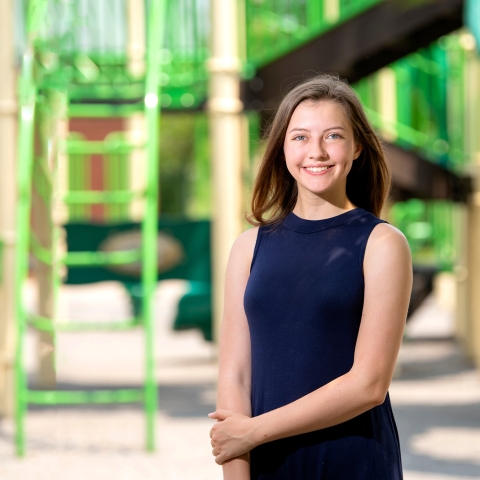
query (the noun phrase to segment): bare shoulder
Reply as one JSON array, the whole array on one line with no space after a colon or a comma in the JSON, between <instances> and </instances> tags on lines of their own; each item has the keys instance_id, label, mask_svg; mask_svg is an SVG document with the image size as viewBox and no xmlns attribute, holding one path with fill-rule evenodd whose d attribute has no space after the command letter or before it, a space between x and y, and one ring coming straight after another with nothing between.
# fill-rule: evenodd
<instances>
[{"instance_id":1,"label":"bare shoulder","mask_svg":"<svg viewBox=\"0 0 480 480\"><path fill-rule=\"evenodd\" d=\"M241 264L249 268L253 257L253 254L257 238L259 227L254 227L245 231L237 237L232 247L231 254L231 261L237 265Z\"/></svg>"},{"instance_id":2,"label":"bare shoulder","mask_svg":"<svg viewBox=\"0 0 480 480\"><path fill-rule=\"evenodd\" d=\"M239 244L239 248L247 248L254 247L257 238L259 227L254 227L245 231L236 238L235 244Z\"/></svg>"},{"instance_id":3,"label":"bare shoulder","mask_svg":"<svg viewBox=\"0 0 480 480\"><path fill-rule=\"evenodd\" d=\"M365 255L365 265L375 262L379 262L389 264L400 262L407 265L411 265L411 254L407 239L403 233L395 227L386 223L381 223L374 227L368 240Z\"/></svg>"}]
</instances>

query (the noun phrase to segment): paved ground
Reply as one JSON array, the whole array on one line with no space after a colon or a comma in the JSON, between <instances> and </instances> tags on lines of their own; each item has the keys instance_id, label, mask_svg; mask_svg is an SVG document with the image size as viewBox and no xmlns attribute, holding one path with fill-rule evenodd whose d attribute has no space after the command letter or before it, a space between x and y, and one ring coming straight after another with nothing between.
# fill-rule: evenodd
<instances>
[{"instance_id":1,"label":"paved ground","mask_svg":"<svg viewBox=\"0 0 480 480\"><path fill-rule=\"evenodd\" d=\"M143 418L141 409L136 406L87 408L83 407L65 407L52 409L31 409L28 415L28 450L26 458L19 460L13 456L12 424L4 419L0 424L0 479L5 480L134 480L221 480L221 471L212 460L208 438L211 422L206 415L214 409L216 364L214 351L195 331L172 333L169 328L173 313L172 306L183 288L182 282L168 282L159 289L157 297L158 326L157 337L160 406L158 416L158 450L154 455L143 451ZM448 321L443 317L442 338L425 340L425 332L431 331L425 322L432 324L441 316L435 301L431 301L418 318L414 319L400 355L398 372L390 391L401 439L406 480L480 480L480 384L479 377L456 344L448 338ZM109 334L62 334L58 341L59 382L64 386L81 385L89 387L138 385L141 381L142 357L142 337L139 331ZM63 307L68 315L77 319L90 318L95 314L107 321L127 314L127 300L120 289L109 283L103 286L66 288ZM34 336L28 341L27 362L32 369L34 362Z\"/></svg>"}]
</instances>

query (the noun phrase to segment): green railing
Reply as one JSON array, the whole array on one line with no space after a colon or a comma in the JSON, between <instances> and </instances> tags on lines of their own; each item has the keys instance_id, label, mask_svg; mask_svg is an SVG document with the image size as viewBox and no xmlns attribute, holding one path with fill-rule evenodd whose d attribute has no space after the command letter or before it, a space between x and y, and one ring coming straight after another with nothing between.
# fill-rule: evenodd
<instances>
[{"instance_id":1,"label":"green railing","mask_svg":"<svg viewBox=\"0 0 480 480\"><path fill-rule=\"evenodd\" d=\"M247 59L255 67L267 64L327 31L333 27L357 15L384 0L303 0L299 1L283 0L246 0L246 19Z\"/></svg>"},{"instance_id":2,"label":"green railing","mask_svg":"<svg viewBox=\"0 0 480 480\"><path fill-rule=\"evenodd\" d=\"M74 101L84 102L89 100L128 101L134 102L142 99L144 76L141 69L135 72L129 65L128 6L126 1L99 0L95 3L87 0L69 1L47 0L47 14L36 39L36 50L41 53L37 58L37 70L43 77L42 86L68 88L69 97ZM177 0L167 2L166 27L160 39L156 53L160 64L157 81L162 90L160 104L166 108L180 109L197 107L205 101L207 88L207 77L205 62L208 57L208 2L200 0ZM25 13L17 21L17 30L27 31L23 26L26 22ZM150 1L146 0L144 9L148 12ZM147 31L149 22L146 16L145 23ZM141 55L135 59L142 61Z\"/></svg>"},{"instance_id":3,"label":"green railing","mask_svg":"<svg viewBox=\"0 0 480 480\"><path fill-rule=\"evenodd\" d=\"M453 34L443 37L431 45L396 62L374 74L357 82L354 86L366 108L372 122L381 132L385 139L407 149L418 151L423 156L434 162L451 169L460 171L464 165L470 162L476 148L467 141L466 118L480 122L480 113L475 106L469 104L468 98L474 98L474 85L468 85L465 76L478 59L465 39L470 37L466 32Z\"/></svg>"}]
</instances>

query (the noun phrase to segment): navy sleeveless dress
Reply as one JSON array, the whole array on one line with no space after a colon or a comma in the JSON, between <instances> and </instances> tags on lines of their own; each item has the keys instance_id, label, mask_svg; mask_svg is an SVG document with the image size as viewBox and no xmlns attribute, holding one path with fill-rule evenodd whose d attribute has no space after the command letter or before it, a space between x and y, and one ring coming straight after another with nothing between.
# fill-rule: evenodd
<instances>
[{"instance_id":1,"label":"navy sleeveless dress","mask_svg":"<svg viewBox=\"0 0 480 480\"><path fill-rule=\"evenodd\" d=\"M244 306L250 330L252 362L252 415L257 416L290 403L348 372L353 365L354 353L362 312L364 297L363 259L368 238L374 227L383 221L359 207L334 217L321 220L305 220L291 213L275 228L260 226L254 251L249 279L245 291ZM251 480L402 480L402 471L398 436L388 394L384 403L348 421L332 427L267 443L251 450Z\"/></svg>"}]
</instances>

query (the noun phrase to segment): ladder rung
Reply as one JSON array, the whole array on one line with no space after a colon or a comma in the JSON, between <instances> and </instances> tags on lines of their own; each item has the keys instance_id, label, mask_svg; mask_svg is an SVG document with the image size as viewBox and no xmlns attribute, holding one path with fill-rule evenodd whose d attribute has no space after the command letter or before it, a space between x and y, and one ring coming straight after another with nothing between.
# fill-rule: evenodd
<instances>
[{"instance_id":1,"label":"ladder rung","mask_svg":"<svg viewBox=\"0 0 480 480\"><path fill-rule=\"evenodd\" d=\"M142 317L134 317L120 321L98 322L83 322L63 320L54 322L49 318L38 316L34 316L29 319L29 325L38 330L49 332L75 332L98 331L122 331L132 329L141 325Z\"/></svg>"},{"instance_id":2,"label":"ladder rung","mask_svg":"<svg viewBox=\"0 0 480 480\"><path fill-rule=\"evenodd\" d=\"M99 154L97 155L112 154L128 154L145 146L143 145L133 144L127 141L121 140L90 141L86 140L70 140L65 141L64 150L67 154L88 155L92 155Z\"/></svg>"},{"instance_id":3,"label":"ladder rung","mask_svg":"<svg viewBox=\"0 0 480 480\"><path fill-rule=\"evenodd\" d=\"M144 192L134 192L126 190L121 191L76 191L67 193L63 198L63 201L67 204L115 204L128 203L137 198L140 198L144 196Z\"/></svg>"},{"instance_id":4,"label":"ladder rung","mask_svg":"<svg viewBox=\"0 0 480 480\"><path fill-rule=\"evenodd\" d=\"M44 390L30 390L26 392L26 402L33 404L47 405L72 404L89 404L127 403L140 402L144 400L144 393L143 389L118 389L116 390L103 390L81 391L66 391Z\"/></svg>"},{"instance_id":5,"label":"ladder rung","mask_svg":"<svg viewBox=\"0 0 480 480\"><path fill-rule=\"evenodd\" d=\"M141 260L141 250L137 249L136 250L105 252L69 252L63 259L63 263L67 266L81 266L90 267L113 265L128 264Z\"/></svg>"},{"instance_id":6,"label":"ladder rung","mask_svg":"<svg viewBox=\"0 0 480 480\"><path fill-rule=\"evenodd\" d=\"M145 106L142 98L142 101L137 103L121 104L110 104L104 103L100 104L70 103L68 109L69 117L114 117L127 117L139 111L144 111Z\"/></svg>"},{"instance_id":7,"label":"ladder rung","mask_svg":"<svg viewBox=\"0 0 480 480\"><path fill-rule=\"evenodd\" d=\"M107 252L70 252L65 255L61 261L67 266L78 266L91 267L126 264L137 262L141 259L141 249ZM45 264L52 265L53 261L51 252L43 247L35 236L32 234L31 239L32 253L38 260Z\"/></svg>"}]
</instances>

